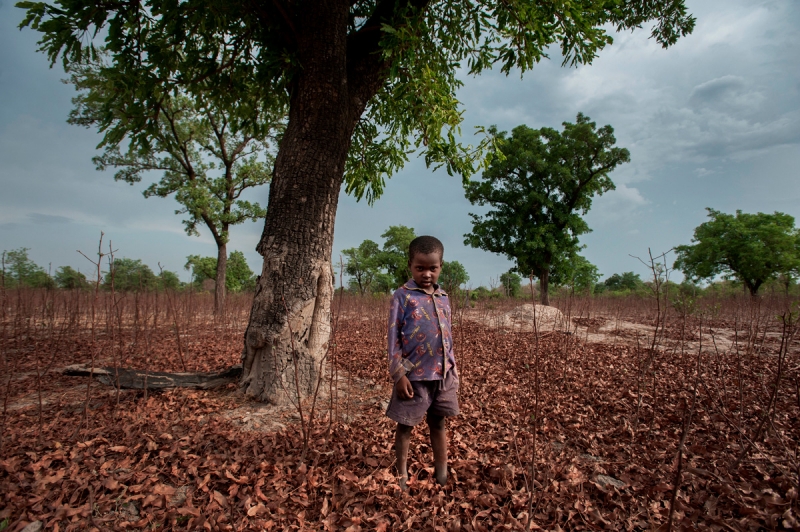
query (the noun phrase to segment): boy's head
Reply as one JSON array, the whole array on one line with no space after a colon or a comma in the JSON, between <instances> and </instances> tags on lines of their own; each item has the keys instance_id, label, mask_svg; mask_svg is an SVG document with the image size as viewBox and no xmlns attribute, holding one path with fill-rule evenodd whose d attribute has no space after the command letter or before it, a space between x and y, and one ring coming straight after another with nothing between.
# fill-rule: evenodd
<instances>
[{"instance_id":1,"label":"boy's head","mask_svg":"<svg viewBox=\"0 0 800 532\"><path fill-rule=\"evenodd\" d=\"M444 248L442 243L437 238L430 236L421 236L416 238L410 243L408 253L409 257L408 266L411 273L412 277L418 286L426 290L432 287L438 280L441 270L442 265Z\"/></svg>"}]
</instances>

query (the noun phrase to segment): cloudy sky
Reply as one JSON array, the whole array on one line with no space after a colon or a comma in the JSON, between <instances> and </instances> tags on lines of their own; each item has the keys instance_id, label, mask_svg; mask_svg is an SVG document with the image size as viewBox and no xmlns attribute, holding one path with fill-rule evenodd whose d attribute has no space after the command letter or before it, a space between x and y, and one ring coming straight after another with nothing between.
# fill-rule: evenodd
<instances>
[{"instance_id":1,"label":"cloudy sky","mask_svg":"<svg viewBox=\"0 0 800 532\"><path fill-rule=\"evenodd\" d=\"M558 59L543 62L523 77L490 72L466 81L459 95L465 110L464 135L469 142L474 126L495 124L504 131L519 125L558 127L581 111L600 125L611 124L615 130L618 145L630 149L632 161L611 174L618 188L596 200L587 220L594 232L583 237L584 255L606 275L626 271L646 272L631 255L645 256L649 246L655 254L690 241L694 227L706 220L706 206L726 212L783 212L800 217L800 1L686 0L690 10L699 19L694 33L666 51L648 38L649 29L616 35L615 41L592 65L563 69ZM45 56L35 52L38 34L15 29L23 15L9 0L0 0L0 251L28 247L30 256L43 267L70 265L88 273L91 265L75 251L93 252L101 230L123 257L140 258L157 271L157 262L189 279L183 268L187 254L215 255L211 236L187 237L173 199L142 198L145 183L135 187L113 181L112 172L97 172L91 162L100 138L95 132L66 124L74 90L60 81L65 75L58 66L50 70ZM372 207L341 195L333 255L368 238L381 243L380 234L391 225L411 225L420 234L434 234L445 242L447 259L463 262L474 286L485 285L512 265L505 258L463 246L463 234L471 230L469 212L477 212L464 198L460 180L428 169L416 158L388 183L384 197ZM232 230L231 248L244 251L253 270L260 270L260 258L254 250L262 223L250 223ZM266 188L251 196L266 203Z\"/></svg>"}]
</instances>

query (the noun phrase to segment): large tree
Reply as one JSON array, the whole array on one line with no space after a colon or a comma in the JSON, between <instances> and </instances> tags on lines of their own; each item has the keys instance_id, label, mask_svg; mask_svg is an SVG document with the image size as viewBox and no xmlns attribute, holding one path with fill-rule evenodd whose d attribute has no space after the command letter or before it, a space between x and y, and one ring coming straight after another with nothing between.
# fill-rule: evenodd
<instances>
[{"instance_id":1,"label":"large tree","mask_svg":"<svg viewBox=\"0 0 800 532\"><path fill-rule=\"evenodd\" d=\"M754 298L763 283L781 274L788 275L797 274L800 270L800 231L795 228L793 216L778 212L771 214L760 213L750 214L737 210L735 216L707 208L709 220L694 229L693 245L682 245L675 248L677 255L674 267L680 270L691 280L710 279L718 275L733 277L743 283Z\"/></svg>"},{"instance_id":2,"label":"large tree","mask_svg":"<svg viewBox=\"0 0 800 532\"><path fill-rule=\"evenodd\" d=\"M245 338L242 385L247 394L266 401L278 401L295 386L294 371L298 366L300 393L312 391L330 334L331 256L336 208L342 183L348 192L374 201L383 191L384 179L401 167L414 147L423 151L427 163L467 176L482 157L482 151L457 143L462 114L455 93L460 84L457 73L475 74L499 64L504 72L529 70L557 45L566 64L589 63L612 39L608 31L633 29L653 20L652 36L666 48L694 28L694 18L687 13L683 0L572 0L552 1L374 0L275 0L268 2L225 0L98 2L91 0L61 0L54 3L20 2L29 13L23 23L44 33L39 47L54 61L75 62L94 52L92 37L102 37L110 54L111 82L134 87L136 120L145 132L159 119L159 101L178 87L198 97L213 97L228 103L243 101L236 116L246 117L250 111L253 90L285 99L289 105L286 127L275 162L263 235L256 249L265 257Z\"/></svg>"},{"instance_id":3,"label":"large tree","mask_svg":"<svg viewBox=\"0 0 800 532\"><path fill-rule=\"evenodd\" d=\"M516 263L515 269L526 276L531 273L540 279L542 304L549 305L549 280L554 268L565 278L579 249L578 236L591 231L582 216L590 209L593 197L615 188L608 174L618 165L629 161L628 149L613 147L616 141L610 125L599 128L584 115L578 113L575 125L565 121L563 133L551 128L532 129L523 125L514 128L510 137L493 129L503 156L492 161L480 180L470 181L465 185L467 199L474 204L491 206L491 210L482 216L472 214L473 231L465 236L465 244L505 255Z\"/></svg>"},{"instance_id":4,"label":"large tree","mask_svg":"<svg viewBox=\"0 0 800 532\"><path fill-rule=\"evenodd\" d=\"M69 66L71 73L69 80L79 93L73 100L74 108L68 121L73 124L92 127L110 128L114 132L103 140L104 152L93 159L98 169L117 168L115 179L132 185L152 171L163 172L161 179L144 190L144 197L174 197L183 207L175 212L186 215L184 223L187 234L199 236L199 227L206 227L218 248L215 266L215 313L222 311L227 287L227 248L231 226L263 218L266 212L258 203L241 199L245 190L267 184L271 178L274 159L266 138L279 132L283 115L280 105L256 107L246 121L237 117L236 110L213 98L191 97L183 90L161 96L157 109L158 115L142 133L135 85L120 86L105 63L106 53L101 53L97 59Z\"/></svg>"}]
</instances>

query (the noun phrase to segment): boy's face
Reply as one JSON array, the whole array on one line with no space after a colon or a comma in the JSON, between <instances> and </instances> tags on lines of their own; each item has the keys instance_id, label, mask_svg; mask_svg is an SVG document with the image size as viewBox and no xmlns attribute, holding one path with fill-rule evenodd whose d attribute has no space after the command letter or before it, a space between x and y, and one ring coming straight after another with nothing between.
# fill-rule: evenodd
<instances>
[{"instance_id":1,"label":"boy's face","mask_svg":"<svg viewBox=\"0 0 800 532\"><path fill-rule=\"evenodd\" d=\"M408 264L411 271L412 277L418 286L430 294L433 290L433 284L437 282L441 272L442 262L442 257L440 253L435 252L428 254L423 254L419 253L415 254Z\"/></svg>"}]
</instances>

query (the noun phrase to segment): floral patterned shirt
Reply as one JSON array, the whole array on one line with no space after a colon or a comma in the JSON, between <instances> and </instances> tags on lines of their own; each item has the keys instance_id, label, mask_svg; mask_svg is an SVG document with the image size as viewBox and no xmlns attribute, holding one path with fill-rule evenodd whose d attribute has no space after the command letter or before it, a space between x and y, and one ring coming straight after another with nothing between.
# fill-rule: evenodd
<instances>
[{"instance_id":1,"label":"floral patterned shirt","mask_svg":"<svg viewBox=\"0 0 800 532\"><path fill-rule=\"evenodd\" d=\"M455 363L452 345L451 320L451 311L448 295L435 283L433 294L428 294L411 279L395 291L391 303L388 325L388 350L389 372L395 384L404 374L412 381L442 380L449 370L455 370Z\"/></svg>"}]
</instances>

